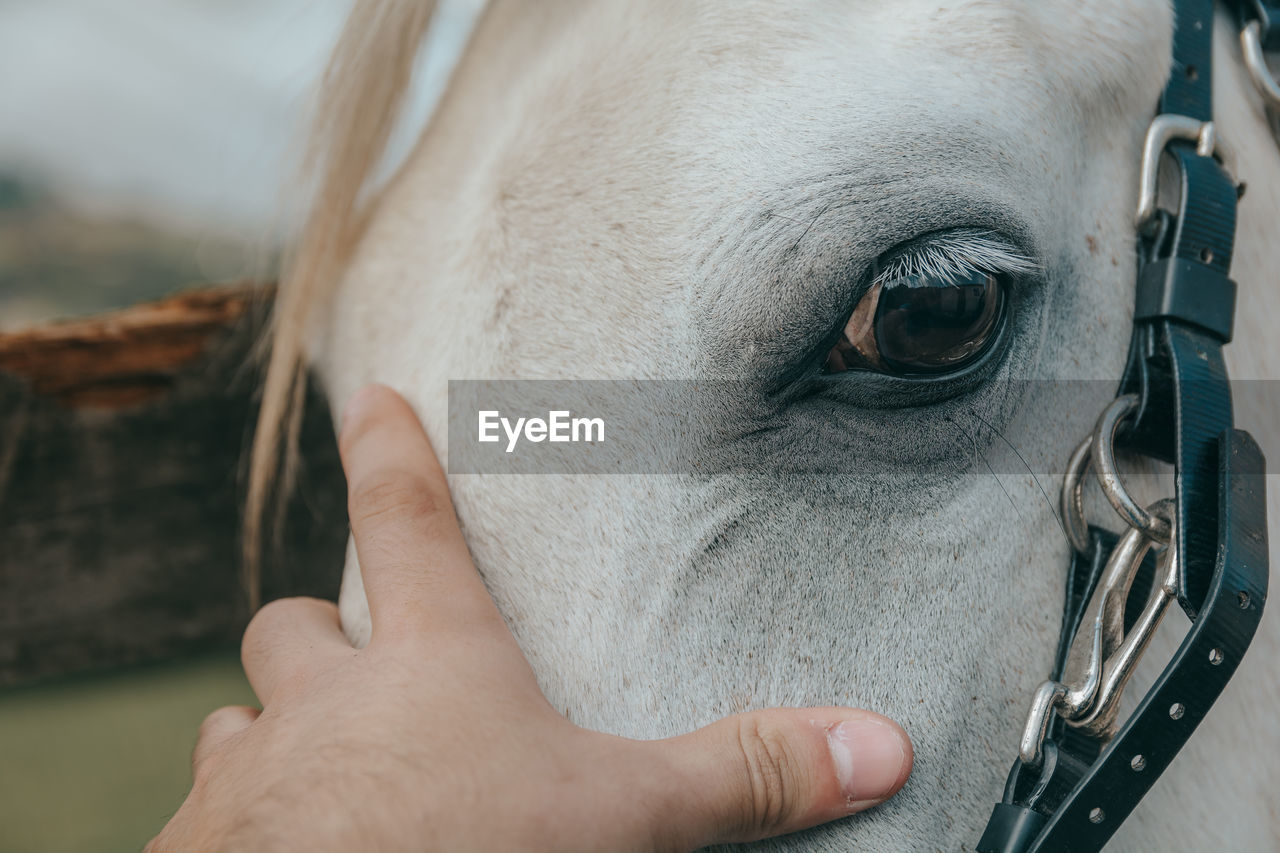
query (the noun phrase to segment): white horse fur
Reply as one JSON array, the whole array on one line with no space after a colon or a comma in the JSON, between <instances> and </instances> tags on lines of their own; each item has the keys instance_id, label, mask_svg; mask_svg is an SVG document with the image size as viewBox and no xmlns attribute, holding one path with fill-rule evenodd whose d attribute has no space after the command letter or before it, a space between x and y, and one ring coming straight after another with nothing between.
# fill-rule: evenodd
<instances>
[{"instance_id":1,"label":"white horse fur","mask_svg":"<svg viewBox=\"0 0 1280 853\"><path fill-rule=\"evenodd\" d=\"M1136 192L1140 145L1170 65L1172 14L1167 2L925 2L609 0L495 0L483 15L430 127L379 198L332 296L283 299L286 324L316 312L307 345L336 408L367 381L390 383L411 401L443 458L448 378L669 378L737 376L765 385L837 322L858 279L887 250L924 232L979 228L1022 248L1039 272L1021 277L1010 347L998 377L1118 379L1133 311ZM984 469L977 453L941 471L935 464L970 411L1008 432L1040 470L1058 470L1095 415L1066 394L1031 404L992 381L955 400L894 409L847 406L795 414L795 427L858 437L828 448L848 457L849 476L451 476L450 484L473 556L552 703L580 725L639 738L673 735L747 708L839 704L870 708L900 720L915 742L915 773L896 799L861 816L759 845L766 850L971 850L1001 790L1033 690L1046 675L1058 631L1068 547L1047 501L1030 475ZM1280 611L1274 604L1245 662L1213 712L1108 850L1279 850ZM1233 378L1275 379L1280 156L1243 70L1230 21L1219 11L1214 67L1217 122L1245 183L1233 277L1241 283L1235 340L1226 350ZM1237 417L1280 467L1276 398L1273 393L1238 402ZM373 48L410 0L359 3L369 86L379 81ZM368 620L354 556L349 553L340 611L353 640L367 638ZM1175 611L1129 693L1143 691L1178 642L1187 620ZM865 459L892 463L898 475L859 476ZM1089 510L1096 521L1116 518L1104 504ZM1001 443L976 429L982 452ZM1280 492L1268 478L1274 520Z\"/></svg>"}]
</instances>

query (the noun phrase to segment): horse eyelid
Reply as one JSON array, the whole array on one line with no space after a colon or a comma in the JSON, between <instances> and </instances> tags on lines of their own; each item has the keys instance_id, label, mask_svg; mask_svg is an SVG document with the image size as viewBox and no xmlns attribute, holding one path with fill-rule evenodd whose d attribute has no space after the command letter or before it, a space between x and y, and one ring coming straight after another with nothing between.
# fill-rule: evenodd
<instances>
[{"instance_id":1,"label":"horse eyelid","mask_svg":"<svg viewBox=\"0 0 1280 853\"><path fill-rule=\"evenodd\" d=\"M962 229L932 234L912 241L906 248L892 254L874 275L872 284L906 283L913 279L946 283L952 283L977 271L1013 277L1029 275L1040 271L1041 265L994 232L975 229Z\"/></svg>"}]
</instances>

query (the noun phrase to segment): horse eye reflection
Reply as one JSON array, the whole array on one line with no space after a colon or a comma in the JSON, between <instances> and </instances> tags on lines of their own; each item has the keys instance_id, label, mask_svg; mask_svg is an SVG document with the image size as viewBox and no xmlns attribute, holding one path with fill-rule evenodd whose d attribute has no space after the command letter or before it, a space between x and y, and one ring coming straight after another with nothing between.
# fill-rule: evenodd
<instances>
[{"instance_id":1,"label":"horse eye reflection","mask_svg":"<svg viewBox=\"0 0 1280 853\"><path fill-rule=\"evenodd\" d=\"M941 281L917 278L874 284L855 307L839 341L828 354L824 373L836 373L857 369L868 370L895 375L938 374L959 369L981 357L994 339L1003 315L1004 283L999 275L974 270L966 277Z\"/></svg>"}]
</instances>

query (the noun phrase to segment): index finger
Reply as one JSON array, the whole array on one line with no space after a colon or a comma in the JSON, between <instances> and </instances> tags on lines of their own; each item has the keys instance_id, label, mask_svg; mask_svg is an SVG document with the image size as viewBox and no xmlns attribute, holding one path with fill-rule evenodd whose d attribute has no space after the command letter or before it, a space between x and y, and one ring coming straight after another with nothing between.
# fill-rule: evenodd
<instances>
[{"instance_id":1,"label":"index finger","mask_svg":"<svg viewBox=\"0 0 1280 853\"><path fill-rule=\"evenodd\" d=\"M475 569L457 523L444 474L416 415L402 397L383 385L366 386L349 401L343 416L339 447L348 482L349 517L376 638L379 632L406 626L470 627L496 620L496 625L505 625Z\"/></svg>"}]
</instances>

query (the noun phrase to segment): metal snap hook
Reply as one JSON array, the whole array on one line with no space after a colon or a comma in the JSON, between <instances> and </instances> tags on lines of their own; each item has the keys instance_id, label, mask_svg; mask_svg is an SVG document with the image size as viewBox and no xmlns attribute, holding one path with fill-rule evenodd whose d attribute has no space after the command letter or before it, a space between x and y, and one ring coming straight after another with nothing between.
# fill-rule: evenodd
<instances>
[{"instance_id":1,"label":"metal snap hook","mask_svg":"<svg viewBox=\"0 0 1280 853\"><path fill-rule=\"evenodd\" d=\"M1091 736L1106 740L1114 735L1122 692L1170 602L1176 597L1181 568L1175 545L1167 546L1159 560L1160 576L1133 630L1124 633L1124 609L1134 579L1149 549L1161 546L1145 530L1134 527L1125 534L1112 552L1081 619L1081 628L1069 651L1061 679L1042 682L1034 697L1019 745L1020 758L1026 766L1037 767L1043 759L1043 745L1054 711L1070 725L1085 731ZM1143 511L1172 525L1175 516L1173 499L1161 499Z\"/></svg>"},{"instance_id":2,"label":"metal snap hook","mask_svg":"<svg viewBox=\"0 0 1280 853\"><path fill-rule=\"evenodd\" d=\"M1240 40L1244 64L1254 85L1270 109L1280 111L1280 86L1272 76L1266 64L1261 42L1261 27L1259 21L1255 20L1249 23L1241 30Z\"/></svg>"},{"instance_id":3,"label":"metal snap hook","mask_svg":"<svg viewBox=\"0 0 1280 853\"><path fill-rule=\"evenodd\" d=\"M1181 562L1174 537L1159 558L1157 580L1139 617L1128 632L1124 632L1124 610L1133 580L1148 550L1159 546L1141 530L1133 529L1122 539L1115 552L1114 565L1109 563L1101 583L1098 619L1104 622L1108 648L1102 664L1101 683L1086 713L1067 718L1067 724L1105 741L1113 737L1118 726L1119 700L1129 679L1150 642L1169 605L1176 597L1181 577ZM1171 525L1176 521L1174 500L1164 499L1147 508L1152 514L1166 517Z\"/></svg>"}]
</instances>

